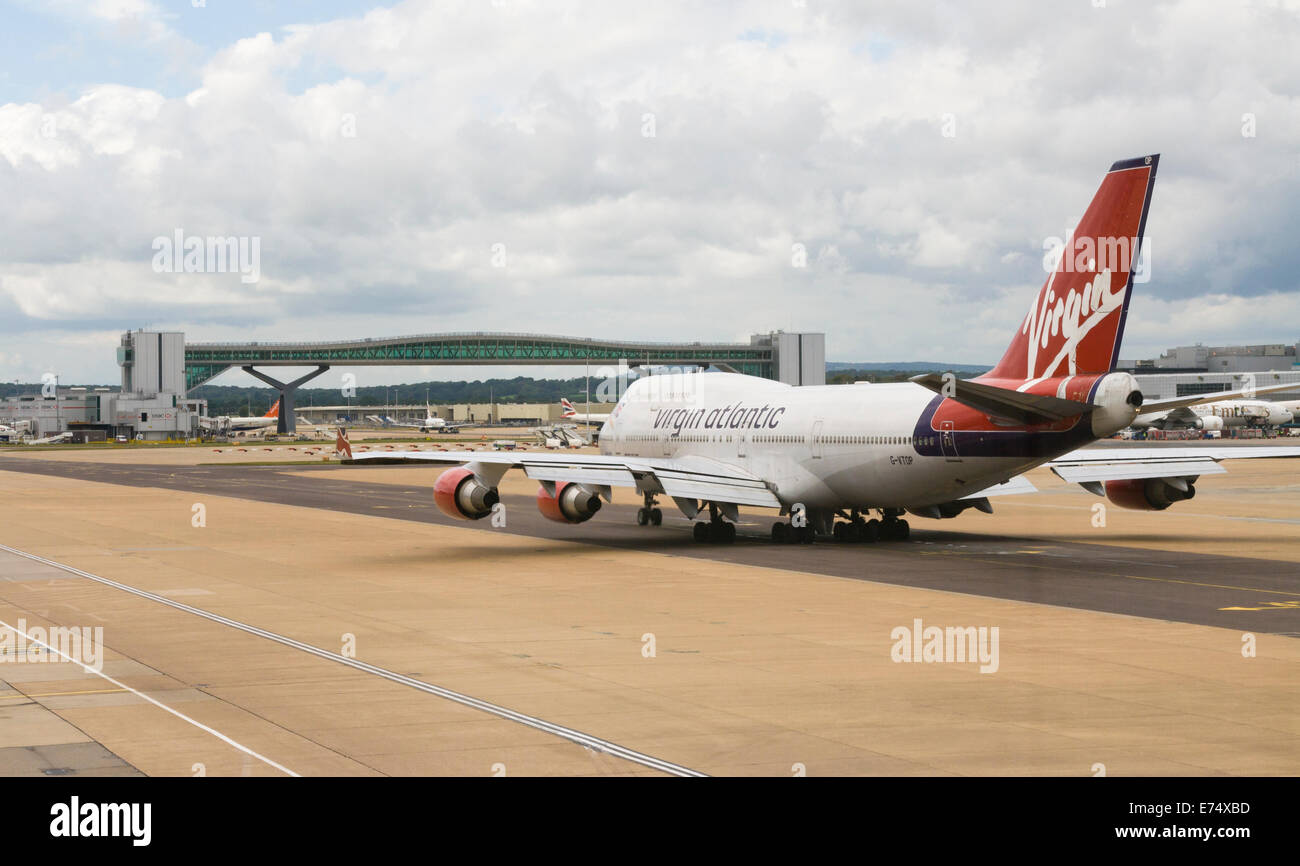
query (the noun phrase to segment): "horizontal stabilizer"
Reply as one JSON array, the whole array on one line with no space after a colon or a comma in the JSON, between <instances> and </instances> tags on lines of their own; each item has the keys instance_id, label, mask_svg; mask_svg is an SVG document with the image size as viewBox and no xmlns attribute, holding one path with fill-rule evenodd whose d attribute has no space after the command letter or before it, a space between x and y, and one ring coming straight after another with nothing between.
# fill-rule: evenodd
<instances>
[{"instance_id":1,"label":"horizontal stabilizer","mask_svg":"<svg viewBox=\"0 0 1300 866\"><path fill-rule=\"evenodd\" d=\"M1094 404L1024 392L944 376L938 373L927 373L911 377L912 382L988 415L1027 425L1049 423L1090 413L1099 407Z\"/></svg>"}]
</instances>

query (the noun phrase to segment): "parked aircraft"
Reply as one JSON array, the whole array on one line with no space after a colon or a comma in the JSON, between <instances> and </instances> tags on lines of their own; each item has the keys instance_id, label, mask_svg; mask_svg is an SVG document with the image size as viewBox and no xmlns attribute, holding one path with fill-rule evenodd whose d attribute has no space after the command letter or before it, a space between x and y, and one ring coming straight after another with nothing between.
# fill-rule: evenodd
<instances>
[{"instance_id":1,"label":"parked aircraft","mask_svg":"<svg viewBox=\"0 0 1300 866\"><path fill-rule=\"evenodd\" d=\"M1161 412L1141 412L1131 426L1136 429L1153 428L1163 430L1189 429L1217 431L1235 427L1274 427L1289 423L1293 420L1294 412L1284 403L1253 399L1218 399L1214 402ZM1292 383L1264 388L1245 389L1207 396L1221 398L1227 395L1249 393L1258 394L1284 390L1295 390L1297 386Z\"/></svg>"}]
</instances>

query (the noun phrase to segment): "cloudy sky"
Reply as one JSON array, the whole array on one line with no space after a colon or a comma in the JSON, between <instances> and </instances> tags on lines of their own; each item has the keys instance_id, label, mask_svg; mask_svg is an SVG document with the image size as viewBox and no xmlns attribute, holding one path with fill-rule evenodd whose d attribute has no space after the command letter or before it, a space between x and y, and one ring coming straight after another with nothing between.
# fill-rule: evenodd
<instances>
[{"instance_id":1,"label":"cloudy sky","mask_svg":"<svg viewBox=\"0 0 1300 866\"><path fill-rule=\"evenodd\" d=\"M0 14L0 379L117 382L113 348L125 328L183 329L191 340L324 339L492 329L632 339L739 339L776 329L825 331L829 360L996 362L1043 277L1043 240L1068 232L1114 159L1163 153L1148 225L1153 274L1132 300L1123 357L1149 357L1176 343L1295 342L1300 336L1300 2L1081 0L960 3L775 0L749 3L457 2L9 0ZM158 239L186 236L257 239L260 274L159 272ZM465 376L468 371L362 367L361 384Z\"/></svg>"}]
</instances>

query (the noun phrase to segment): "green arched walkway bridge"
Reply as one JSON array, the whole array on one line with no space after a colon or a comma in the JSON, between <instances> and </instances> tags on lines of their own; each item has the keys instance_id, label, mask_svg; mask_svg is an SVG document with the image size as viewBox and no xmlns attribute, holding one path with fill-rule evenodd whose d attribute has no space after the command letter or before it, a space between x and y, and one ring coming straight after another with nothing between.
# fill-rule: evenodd
<instances>
[{"instance_id":1,"label":"green arched walkway bridge","mask_svg":"<svg viewBox=\"0 0 1300 866\"><path fill-rule=\"evenodd\" d=\"M209 381L235 366L280 390L279 432L293 432L295 424L293 395L298 387L334 366L519 365L589 364L613 367L624 361L630 366L657 365L706 367L712 365L751 375L777 379L779 340L793 335L756 335L747 343L689 342L629 342L533 334L481 332L434 334L392 338L312 342L186 343L184 363L187 390ZM271 366L300 367L314 366L318 369L291 382L280 382L254 368Z\"/></svg>"},{"instance_id":2,"label":"green arched walkway bridge","mask_svg":"<svg viewBox=\"0 0 1300 866\"><path fill-rule=\"evenodd\" d=\"M774 348L763 334L748 343L672 342L628 342L531 334L482 332L435 334L404 337L323 342L185 343L186 389L205 383L232 367L299 366L343 366L508 365L617 364L622 360L633 366L640 364L696 366L726 365L741 373L774 378Z\"/></svg>"}]
</instances>

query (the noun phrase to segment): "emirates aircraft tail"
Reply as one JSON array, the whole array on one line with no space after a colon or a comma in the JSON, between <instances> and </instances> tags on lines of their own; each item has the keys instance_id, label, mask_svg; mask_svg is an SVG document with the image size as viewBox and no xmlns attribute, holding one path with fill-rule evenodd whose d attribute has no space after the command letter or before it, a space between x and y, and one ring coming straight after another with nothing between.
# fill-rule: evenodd
<instances>
[{"instance_id":1,"label":"emirates aircraft tail","mask_svg":"<svg viewBox=\"0 0 1300 866\"><path fill-rule=\"evenodd\" d=\"M1063 246L1060 261L1037 294L1021 326L1000 362L979 380L1027 382L1053 377L1106 373L1114 369L1118 355L1160 155L1156 154L1113 163L1080 221Z\"/></svg>"}]
</instances>

